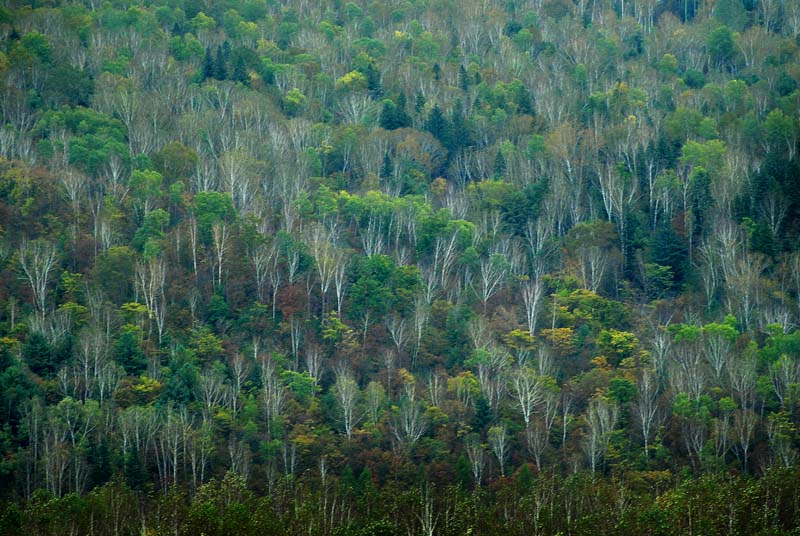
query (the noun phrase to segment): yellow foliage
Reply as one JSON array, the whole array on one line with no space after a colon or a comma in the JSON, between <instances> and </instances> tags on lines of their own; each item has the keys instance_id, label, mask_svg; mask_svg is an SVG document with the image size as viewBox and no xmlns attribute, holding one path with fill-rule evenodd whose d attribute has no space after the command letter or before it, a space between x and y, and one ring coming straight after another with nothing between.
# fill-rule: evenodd
<instances>
[{"instance_id":1,"label":"yellow foliage","mask_svg":"<svg viewBox=\"0 0 800 536\"><path fill-rule=\"evenodd\" d=\"M543 329L541 334L550 344L553 348L560 352L565 353L571 352L574 348L574 329L567 327L562 328L553 328Z\"/></svg>"},{"instance_id":2,"label":"yellow foliage","mask_svg":"<svg viewBox=\"0 0 800 536\"><path fill-rule=\"evenodd\" d=\"M402 383L407 384L414 384L416 380L412 373L405 369L406 368L402 368L398 370L398 375Z\"/></svg>"},{"instance_id":3,"label":"yellow foliage","mask_svg":"<svg viewBox=\"0 0 800 536\"><path fill-rule=\"evenodd\" d=\"M349 89L366 89L368 85L367 77L362 73L354 70L347 73L341 77L336 82L336 86L340 88Z\"/></svg>"}]
</instances>

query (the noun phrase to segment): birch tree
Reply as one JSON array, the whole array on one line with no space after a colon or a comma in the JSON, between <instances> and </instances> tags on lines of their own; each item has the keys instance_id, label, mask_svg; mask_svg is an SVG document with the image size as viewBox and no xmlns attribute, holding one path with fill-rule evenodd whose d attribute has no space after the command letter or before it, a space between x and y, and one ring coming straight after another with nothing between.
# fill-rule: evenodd
<instances>
[{"instance_id":1,"label":"birch tree","mask_svg":"<svg viewBox=\"0 0 800 536\"><path fill-rule=\"evenodd\" d=\"M18 260L31 288L39 317L43 319L47 311L47 293L50 276L58 261L58 256L54 245L43 240L30 241L24 240L18 251Z\"/></svg>"},{"instance_id":2,"label":"birch tree","mask_svg":"<svg viewBox=\"0 0 800 536\"><path fill-rule=\"evenodd\" d=\"M333 388L333 393L338 404L341 416L341 420L347 439L351 439L353 431L360 421L363 416L359 406L360 398L360 391L357 383L351 372L344 368L340 368L336 373L336 382Z\"/></svg>"}]
</instances>

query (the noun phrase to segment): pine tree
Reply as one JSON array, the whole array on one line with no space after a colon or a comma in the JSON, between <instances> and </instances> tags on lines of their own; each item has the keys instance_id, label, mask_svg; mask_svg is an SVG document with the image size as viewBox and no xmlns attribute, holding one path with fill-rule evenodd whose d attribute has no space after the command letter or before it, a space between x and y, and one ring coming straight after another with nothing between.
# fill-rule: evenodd
<instances>
[{"instance_id":1,"label":"pine tree","mask_svg":"<svg viewBox=\"0 0 800 536\"><path fill-rule=\"evenodd\" d=\"M461 99L456 99L454 106L450 115L450 132L451 134L449 150L457 150L472 145L472 134L464 116L463 107Z\"/></svg>"},{"instance_id":2,"label":"pine tree","mask_svg":"<svg viewBox=\"0 0 800 536\"><path fill-rule=\"evenodd\" d=\"M459 84L463 92L468 92L470 84L469 76L464 66L462 64L459 68Z\"/></svg>"},{"instance_id":3,"label":"pine tree","mask_svg":"<svg viewBox=\"0 0 800 536\"><path fill-rule=\"evenodd\" d=\"M137 490L145 490L149 481L149 477L144 467L137 451L134 449L124 454L124 465L123 470L126 484L132 489Z\"/></svg>"},{"instance_id":4,"label":"pine tree","mask_svg":"<svg viewBox=\"0 0 800 536\"><path fill-rule=\"evenodd\" d=\"M55 362L54 354L53 350L44 335L39 332L34 332L30 334L22 347L21 353L23 361L27 364L31 371L41 376L48 376L55 373L57 366Z\"/></svg>"},{"instance_id":5,"label":"pine tree","mask_svg":"<svg viewBox=\"0 0 800 536\"><path fill-rule=\"evenodd\" d=\"M373 61L371 62L365 68L363 73L367 79L367 86L371 96L374 97L378 97L383 93L380 73Z\"/></svg>"},{"instance_id":6,"label":"pine tree","mask_svg":"<svg viewBox=\"0 0 800 536\"><path fill-rule=\"evenodd\" d=\"M381 168L380 173L381 178L389 178L393 175L394 171L394 166L390 155L387 151L384 156L383 163Z\"/></svg>"},{"instance_id":7,"label":"pine tree","mask_svg":"<svg viewBox=\"0 0 800 536\"><path fill-rule=\"evenodd\" d=\"M477 398L472 422L472 428L476 431L483 431L492 420L492 409L485 397L482 396Z\"/></svg>"},{"instance_id":8,"label":"pine tree","mask_svg":"<svg viewBox=\"0 0 800 536\"><path fill-rule=\"evenodd\" d=\"M407 100L404 92L402 90L398 96L395 114L395 120L396 128L405 128L411 126L411 119L407 111Z\"/></svg>"},{"instance_id":9,"label":"pine tree","mask_svg":"<svg viewBox=\"0 0 800 536\"><path fill-rule=\"evenodd\" d=\"M516 93L515 91L514 100L516 105L517 105L519 113L532 115L534 112L532 95L526 86L522 85Z\"/></svg>"},{"instance_id":10,"label":"pine tree","mask_svg":"<svg viewBox=\"0 0 800 536\"><path fill-rule=\"evenodd\" d=\"M415 99L414 108L415 114L420 115L424 109L426 102L425 98L420 91L415 95Z\"/></svg>"},{"instance_id":11,"label":"pine tree","mask_svg":"<svg viewBox=\"0 0 800 536\"><path fill-rule=\"evenodd\" d=\"M669 223L662 225L657 229L653 238L651 249L650 259L653 263L670 268L676 282L682 281L683 277L683 267L687 257L686 245L684 241L673 228Z\"/></svg>"},{"instance_id":12,"label":"pine tree","mask_svg":"<svg viewBox=\"0 0 800 536\"><path fill-rule=\"evenodd\" d=\"M214 77L218 80L227 80L227 71L225 61L225 56L222 47L218 47L214 64Z\"/></svg>"},{"instance_id":13,"label":"pine tree","mask_svg":"<svg viewBox=\"0 0 800 536\"><path fill-rule=\"evenodd\" d=\"M202 73L202 80L204 81L210 78L213 78L215 73L214 68L214 63L211 52L210 47L206 47L205 55L203 64Z\"/></svg>"},{"instance_id":14,"label":"pine tree","mask_svg":"<svg viewBox=\"0 0 800 536\"><path fill-rule=\"evenodd\" d=\"M690 232L697 236L702 234L708 211L713 201L710 189L711 182L709 173L701 167L697 167L692 172L690 179L690 202L693 227Z\"/></svg>"},{"instance_id":15,"label":"pine tree","mask_svg":"<svg viewBox=\"0 0 800 536\"><path fill-rule=\"evenodd\" d=\"M396 128L396 117L397 116L395 103L390 99L384 100L379 119L379 123L380 127L390 131Z\"/></svg>"},{"instance_id":16,"label":"pine tree","mask_svg":"<svg viewBox=\"0 0 800 536\"><path fill-rule=\"evenodd\" d=\"M233 69L231 79L234 81L239 82L246 85L249 85L249 76L246 65L244 59L241 55L237 55L233 62Z\"/></svg>"},{"instance_id":17,"label":"pine tree","mask_svg":"<svg viewBox=\"0 0 800 536\"><path fill-rule=\"evenodd\" d=\"M456 482L464 489L468 489L471 487L473 478L470 463L462 453L456 461L455 472Z\"/></svg>"},{"instance_id":18,"label":"pine tree","mask_svg":"<svg viewBox=\"0 0 800 536\"><path fill-rule=\"evenodd\" d=\"M440 141L445 147L449 147L450 143L449 131L449 127L439 105L437 103L431 111L426 122L425 129Z\"/></svg>"},{"instance_id":19,"label":"pine tree","mask_svg":"<svg viewBox=\"0 0 800 536\"><path fill-rule=\"evenodd\" d=\"M500 179L504 178L506 171L506 162L501 150L499 148L495 156L494 167L494 175L495 179Z\"/></svg>"},{"instance_id":20,"label":"pine tree","mask_svg":"<svg viewBox=\"0 0 800 536\"><path fill-rule=\"evenodd\" d=\"M114 355L116 360L125 370L129 375L137 375L146 369L146 360L144 354L141 349L133 331L124 331L117 340L114 346Z\"/></svg>"}]
</instances>

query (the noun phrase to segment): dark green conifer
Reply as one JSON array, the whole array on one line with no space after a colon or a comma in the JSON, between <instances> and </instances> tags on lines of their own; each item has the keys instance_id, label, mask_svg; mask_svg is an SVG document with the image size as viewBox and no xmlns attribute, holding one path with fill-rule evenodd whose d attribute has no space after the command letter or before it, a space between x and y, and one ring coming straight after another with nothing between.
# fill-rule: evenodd
<instances>
[{"instance_id":1,"label":"dark green conifer","mask_svg":"<svg viewBox=\"0 0 800 536\"><path fill-rule=\"evenodd\" d=\"M218 80L227 80L227 71L225 57L222 47L218 47L217 50L214 65L214 77Z\"/></svg>"}]
</instances>

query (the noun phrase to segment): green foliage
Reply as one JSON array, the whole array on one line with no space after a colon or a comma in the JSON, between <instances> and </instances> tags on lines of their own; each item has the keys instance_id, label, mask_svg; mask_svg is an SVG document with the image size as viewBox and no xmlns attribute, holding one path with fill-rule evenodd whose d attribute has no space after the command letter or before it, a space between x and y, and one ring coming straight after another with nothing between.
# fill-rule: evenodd
<instances>
[{"instance_id":1,"label":"green foliage","mask_svg":"<svg viewBox=\"0 0 800 536\"><path fill-rule=\"evenodd\" d=\"M139 333L132 327L125 328L114 343L113 352L114 358L125 370L128 375L138 375L145 370L147 363L146 358L139 344Z\"/></svg>"},{"instance_id":2,"label":"green foliage","mask_svg":"<svg viewBox=\"0 0 800 536\"><path fill-rule=\"evenodd\" d=\"M736 46L734 40L733 32L728 27L723 25L712 31L708 38L707 44L712 61L720 65L733 64L736 54Z\"/></svg>"},{"instance_id":3,"label":"green foliage","mask_svg":"<svg viewBox=\"0 0 800 536\"><path fill-rule=\"evenodd\" d=\"M54 350L46 338L43 333L35 331L28 336L21 348L21 360L28 366L32 372L41 376L48 377L53 376L58 369L59 364Z\"/></svg>"},{"instance_id":4,"label":"green foliage","mask_svg":"<svg viewBox=\"0 0 800 536\"><path fill-rule=\"evenodd\" d=\"M596 341L597 347L603 354L610 365L615 366L620 364L625 360L634 356L636 350L639 344L639 340L633 333L612 329L610 330L602 330L598 335Z\"/></svg>"},{"instance_id":5,"label":"green foliage","mask_svg":"<svg viewBox=\"0 0 800 536\"><path fill-rule=\"evenodd\" d=\"M619 404L625 404L633 400L636 394L636 386L633 381L623 378L618 377L611 380L609 384L609 396Z\"/></svg>"},{"instance_id":6,"label":"green foliage","mask_svg":"<svg viewBox=\"0 0 800 536\"><path fill-rule=\"evenodd\" d=\"M36 130L44 136L56 133L59 130L66 130L72 134L65 149L61 144L61 140L45 137L46 141L43 146L38 148L41 153L50 154L54 151L64 152L67 148L70 163L90 174L98 175L114 156L125 162L128 158L128 150L126 144L126 132L121 122L93 109L78 107L73 109L66 108L45 113L36 125Z\"/></svg>"},{"instance_id":7,"label":"green foliage","mask_svg":"<svg viewBox=\"0 0 800 536\"><path fill-rule=\"evenodd\" d=\"M306 104L307 98L296 88L289 90L283 100L283 107L288 116L293 117L301 114Z\"/></svg>"},{"instance_id":8,"label":"green foliage","mask_svg":"<svg viewBox=\"0 0 800 536\"><path fill-rule=\"evenodd\" d=\"M194 214L197 219L199 229L204 242L209 243L211 239L212 228L214 224L228 222L232 220L236 214L231 194L209 191L197 193L194 198L193 209Z\"/></svg>"},{"instance_id":9,"label":"green foliage","mask_svg":"<svg viewBox=\"0 0 800 536\"><path fill-rule=\"evenodd\" d=\"M452 2L215 2L154 0L147 2L13 2L0 9L3 128L0 137L0 454L0 534L20 534L673 534L790 534L796 528L800 333L797 329L800 218L797 42L792 33L792 2L658 2L654 12L640 5L545 0L537 9L512 1L490 6ZM346 369L355 387L353 427L342 427L344 384L332 379ZM26 246L47 241L60 252L56 260L26 257ZM507 440L504 461L491 456Z\"/></svg>"}]
</instances>

